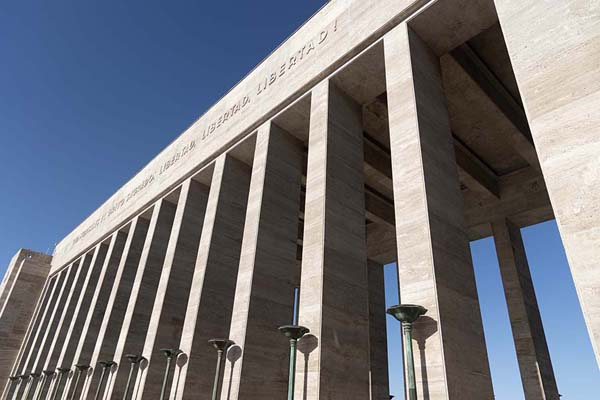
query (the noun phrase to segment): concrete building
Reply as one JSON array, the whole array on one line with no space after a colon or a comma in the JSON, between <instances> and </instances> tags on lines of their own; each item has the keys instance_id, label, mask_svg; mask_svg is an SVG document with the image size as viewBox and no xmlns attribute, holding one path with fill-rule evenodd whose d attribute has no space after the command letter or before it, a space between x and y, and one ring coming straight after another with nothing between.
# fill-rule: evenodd
<instances>
[{"instance_id":1,"label":"concrete building","mask_svg":"<svg viewBox=\"0 0 600 400\"><path fill-rule=\"evenodd\" d=\"M519 228L556 218L597 359L600 359L600 172L600 2L589 0L331 0L180 136L56 246L49 274L35 309L9 309L31 317L28 328L10 326L0 314L2 367L6 400L158 399L162 390L169 399L210 399L217 352L206 343L212 337L230 338L236 344L228 350L218 395L221 400L284 399L287 393L289 348L277 327L293 322L295 288L299 288L299 323L311 330L299 343L295 393L298 400L388 400L388 390L383 265L397 261L401 302L420 304L430 310L414 327L418 399L493 400L493 388L468 241L494 236L526 399L559 400L558 391ZM164 386L165 348L182 350L171 366L168 382ZM4 313L16 295L2 296ZM6 286L21 279L8 277Z\"/></svg>"}]
</instances>

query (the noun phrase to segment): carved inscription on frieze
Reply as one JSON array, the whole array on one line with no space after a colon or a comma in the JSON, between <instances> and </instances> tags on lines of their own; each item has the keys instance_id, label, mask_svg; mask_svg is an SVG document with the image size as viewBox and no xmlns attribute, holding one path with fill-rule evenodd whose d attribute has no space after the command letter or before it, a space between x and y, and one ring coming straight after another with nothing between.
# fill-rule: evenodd
<instances>
[{"instance_id":1,"label":"carved inscription on frieze","mask_svg":"<svg viewBox=\"0 0 600 400\"><path fill-rule=\"evenodd\" d=\"M275 68L262 79L258 83L256 92L248 94L229 107L227 110L216 119L206 125L202 132L201 139L203 141L210 137L241 111L249 106L254 98L265 95L276 83L284 80L286 76L293 72L293 70L313 55L317 48L323 45L328 39L332 35L336 33L338 28L336 19L332 24L324 29L316 36L312 38L301 47L278 63Z\"/></svg>"},{"instance_id":2,"label":"carved inscription on frieze","mask_svg":"<svg viewBox=\"0 0 600 400\"><path fill-rule=\"evenodd\" d=\"M201 141L208 139L238 116L246 109L251 107L253 100L266 95L276 86L282 82L317 52L318 48L324 45L338 30L338 21L335 20L294 52L277 61L273 61L270 68L265 68L265 75L256 84L256 89L242 97L234 103L229 105L226 110L211 121L206 122L201 134L197 138ZM169 159L167 159L160 164L136 186L120 198L112 202L106 212L97 218L75 237L68 248L71 248L113 217L116 213L155 184L159 180L158 178L190 155L197 146L196 140L192 140L175 151Z\"/></svg>"},{"instance_id":3,"label":"carved inscription on frieze","mask_svg":"<svg viewBox=\"0 0 600 400\"><path fill-rule=\"evenodd\" d=\"M77 236L73 239L72 246L84 238L90 233L107 221L118 211L154 184L158 177L166 173L166 171L184 159L188 157L191 152L196 148L196 141L192 140L180 148L168 159L158 166L157 170L147 176L123 197L112 202L108 210Z\"/></svg>"}]
</instances>

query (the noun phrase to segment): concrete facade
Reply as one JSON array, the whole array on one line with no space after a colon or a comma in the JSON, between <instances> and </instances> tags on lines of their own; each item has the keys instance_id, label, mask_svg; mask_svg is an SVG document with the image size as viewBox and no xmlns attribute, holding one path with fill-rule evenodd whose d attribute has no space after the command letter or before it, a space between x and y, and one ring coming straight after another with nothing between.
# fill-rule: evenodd
<instances>
[{"instance_id":1,"label":"concrete facade","mask_svg":"<svg viewBox=\"0 0 600 400\"><path fill-rule=\"evenodd\" d=\"M58 244L52 257L22 250L15 255L0 288L0 378L5 384L2 399L22 400L195 399L211 399L217 354L207 340L226 337L234 342L224 357L215 394L221 400L284 399L288 391L289 342L277 329L297 322L311 331L298 342L294 395L303 400L389 399L387 338L399 332L386 331L384 264L397 263L400 302L423 305L429 311L413 327L418 399L494 399L493 386L469 244L471 240L494 237L526 400L558 399L559 391L520 232L521 228L556 217L597 358L600 345L599 199L598 131L600 32L599 5L592 1L570 0L555 5L541 0L332 0L320 10L177 139ZM171 361L165 357L165 349L177 352Z\"/></svg>"}]
</instances>

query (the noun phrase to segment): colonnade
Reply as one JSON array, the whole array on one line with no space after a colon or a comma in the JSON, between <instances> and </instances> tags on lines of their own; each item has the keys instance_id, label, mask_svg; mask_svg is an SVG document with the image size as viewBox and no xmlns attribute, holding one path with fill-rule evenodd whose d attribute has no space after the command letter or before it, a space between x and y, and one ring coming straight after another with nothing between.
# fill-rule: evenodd
<instances>
[{"instance_id":1,"label":"colonnade","mask_svg":"<svg viewBox=\"0 0 600 400\"><path fill-rule=\"evenodd\" d=\"M288 378L288 346L276 327L292 322L296 308L299 324L310 328L310 334L301 340L295 390L296 399L388 400L388 383L383 265L370 258L365 200L363 104L340 88L335 80L327 77L306 93L310 102L306 138L285 130L276 118L264 122L241 143L246 159L233 149L222 154L48 279L3 395L3 400L154 399L163 394L171 399L210 399L216 353L206 342L213 337L230 338L234 343L227 354L219 395L220 400L282 399L286 397ZM383 37L393 195L394 228L401 302L421 304L430 311L415 325L417 382L420 395L428 399L493 399L493 391L452 139L438 57L405 22L400 24ZM491 220L527 399L559 399L519 230L509 218ZM164 384L165 349L180 349ZM296 287L300 294L298 303L293 302Z\"/></svg>"}]
</instances>

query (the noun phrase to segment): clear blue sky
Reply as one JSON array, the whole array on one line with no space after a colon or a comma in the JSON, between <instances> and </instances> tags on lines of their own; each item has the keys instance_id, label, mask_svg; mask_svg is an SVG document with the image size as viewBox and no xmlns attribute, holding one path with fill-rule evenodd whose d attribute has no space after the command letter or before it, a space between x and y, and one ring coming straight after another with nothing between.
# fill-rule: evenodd
<instances>
[{"instance_id":1,"label":"clear blue sky","mask_svg":"<svg viewBox=\"0 0 600 400\"><path fill-rule=\"evenodd\" d=\"M105 200L323 4L323 0L307 0L283 3L275 0L224 2L181 1L65 1L3 0L0 5L0 195L0 268L4 269L19 246L51 252L54 245ZM566 400L589 399L600 391L600 375L595 363L560 240L554 222L524 229L525 240L560 389ZM497 399L512 400L523 398L493 244L489 239L477 242L472 246ZM400 349L397 323L389 320L389 329L392 366L392 394L401 395ZM386 268L388 303L393 304L396 283L391 266Z\"/></svg>"}]
</instances>

